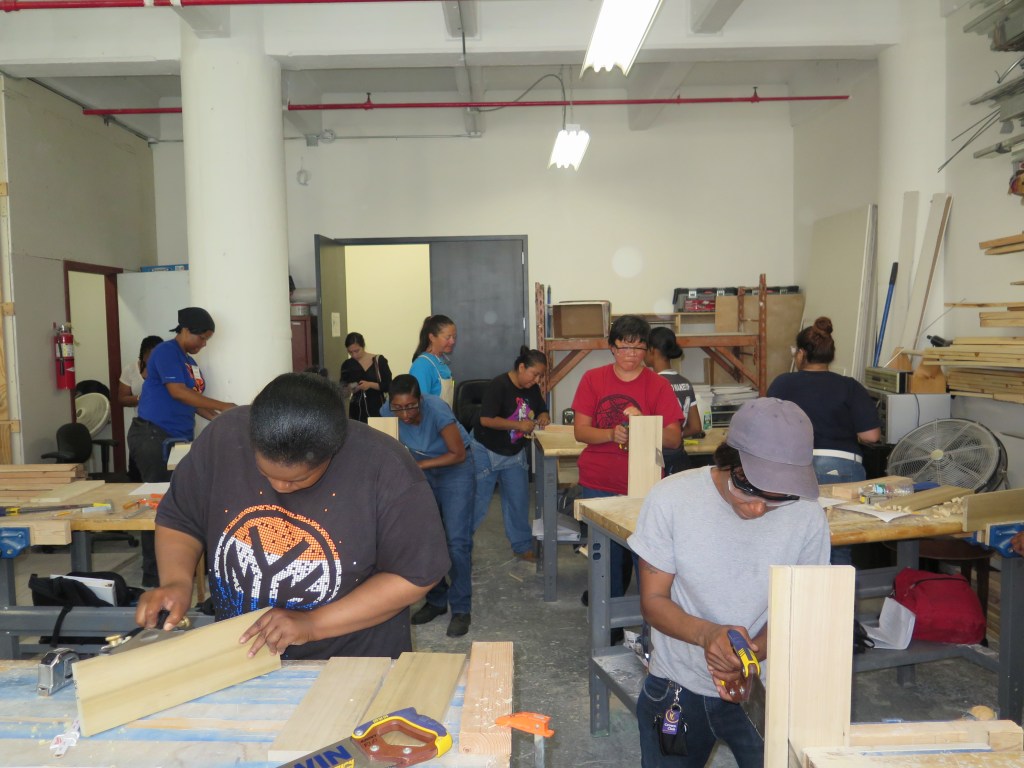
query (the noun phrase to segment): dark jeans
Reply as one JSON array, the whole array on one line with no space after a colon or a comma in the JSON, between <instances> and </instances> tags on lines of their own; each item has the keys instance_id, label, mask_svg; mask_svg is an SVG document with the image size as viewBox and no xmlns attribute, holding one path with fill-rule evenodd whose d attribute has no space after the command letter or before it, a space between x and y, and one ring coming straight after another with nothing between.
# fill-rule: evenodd
<instances>
[{"instance_id":1,"label":"dark jeans","mask_svg":"<svg viewBox=\"0 0 1024 768\"><path fill-rule=\"evenodd\" d=\"M132 422L127 435L128 448L141 476L143 482L168 482L172 473L167 468L167 459L164 453L164 442L170 437L165 431L151 422L135 417ZM155 536L153 531L143 531L140 535L142 554L142 572L144 585L158 586L159 581L155 548Z\"/></svg>"},{"instance_id":2,"label":"dark jeans","mask_svg":"<svg viewBox=\"0 0 1024 768\"><path fill-rule=\"evenodd\" d=\"M723 740L733 753L739 768L763 768L764 743L740 705L721 700L718 696L708 697L680 688L679 702L687 729L686 734L687 756L665 756L661 754L654 718L665 711L672 704L677 686L665 679L649 675L645 680L637 704L637 712L641 751L641 768L704 768L717 740Z\"/></svg>"}]
</instances>

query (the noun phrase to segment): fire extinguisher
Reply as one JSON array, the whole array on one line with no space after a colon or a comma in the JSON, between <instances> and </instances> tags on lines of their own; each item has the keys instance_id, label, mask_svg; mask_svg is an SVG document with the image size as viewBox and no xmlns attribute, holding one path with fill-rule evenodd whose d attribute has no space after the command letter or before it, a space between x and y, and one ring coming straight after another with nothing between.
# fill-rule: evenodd
<instances>
[{"instance_id":1,"label":"fire extinguisher","mask_svg":"<svg viewBox=\"0 0 1024 768\"><path fill-rule=\"evenodd\" d=\"M75 378L74 355L74 339L72 333L72 327L70 323L61 323L55 330L55 363L57 387L61 390L74 390L76 383Z\"/></svg>"}]
</instances>

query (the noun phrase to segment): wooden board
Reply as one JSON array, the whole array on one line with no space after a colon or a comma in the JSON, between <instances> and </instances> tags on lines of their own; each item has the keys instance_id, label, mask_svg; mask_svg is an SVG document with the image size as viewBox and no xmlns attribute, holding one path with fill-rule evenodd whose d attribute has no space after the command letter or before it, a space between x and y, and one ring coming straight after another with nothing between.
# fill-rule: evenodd
<instances>
[{"instance_id":1,"label":"wooden board","mask_svg":"<svg viewBox=\"0 0 1024 768\"><path fill-rule=\"evenodd\" d=\"M965 500L963 526L963 531L974 531L994 523L1024 520L1024 489L1012 489L970 496Z\"/></svg>"},{"instance_id":2,"label":"wooden board","mask_svg":"<svg viewBox=\"0 0 1024 768\"><path fill-rule=\"evenodd\" d=\"M103 487L104 483L102 480L81 480L63 486L59 488L32 496L31 501L34 503L58 503L65 502L87 493Z\"/></svg>"},{"instance_id":3,"label":"wooden board","mask_svg":"<svg viewBox=\"0 0 1024 768\"><path fill-rule=\"evenodd\" d=\"M885 476L887 477L877 478L870 480L841 483L820 486L821 495L828 497L847 500L859 499L859 490L869 482L873 484L890 484L911 479L899 476Z\"/></svg>"},{"instance_id":4,"label":"wooden board","mask_svg":"<svg viewBox=\"0 0 1024 768\"><path fill-rule=\"evenodd\" d=\"M168 454L167 469L171 470L175 469L180 462L188 453L191 447L192 442L181 442L172 445Z\"/></svg>"},{"instance_id":5,"label":"wooden board","mask_svg":"<svg viewBox=\"0 0 1024 768\"><path fill-rule=\"evenodd\" d=\"M663 416L629 416L628 466L628 483L627 496L643 498L662 477L663 458L659 464L662 442Z\"/></svg>"},{"instance_id":6,"label":"wooden board","mask_svg":"<svg viewBox=\"0 0 1024 768\"><path fill-rule=\"evenodd\" d=\"M48 476L52 474L56 474L80 477L85 477L85 470L83 464L64 463L66 464L27 464L0 466L0 479L15 476L19 477L26 476Z\"/></svg>"},{"instance_id":7,"label":"wooden board","mask_svg":"<svg viewBox=\"0 0 1024 768\"><path fill-rule=\"evenodd\" d=\"M376 694L392 663L391 658L370 658L336 657L327 660L326 666L270 746L267 756L268 761L279 763L289 762L351 735L354 729L367 720L364 716L368 704Z\"/></svg>"},{"instance_id":8,"label":"wooden board","mask_svg":"<svg viewBox=\"0 0 1024 768\"><path fill-rule=\"evenodd\" d=\"M866 754L861 750L834 748L821 748L810 750L805 754L807 768L1019 768L1024 762L1024 755L1001 752L953 752L948 747L944 750L927 753L917 747L913 754L902 754L890 751L882 754Z\"/></svg>"},{"instance_id":9,"label":"wooden board","mask_svg":"<svg viewBox=\"0 0 1024 768\"><path fill-rule=\"evenodd\" d=\"M473 642L471 650L459 738L459 752L494 756L494 765L508 765L511 753L511 729L495 725L496 718L512 713L513 689L513 642Z\"/></svg>"},{"instance_id":10,"label":"wooden board","mask_svg":"<svg viewBox=\"0 0 1024 768\"><path fill-rule=\"evenodd\" d=\"M944 485L936 488L923 491L900 497L894 497L889 501L877 504L881 509L895 511L905 511L909 512L921 510L941 504L954 499L963 498L973 494L974 490L952 486Z\"/></svg>"},{"instance_id":11,"label":"wooden board","mask_svg":"<svg viewBox=\"0 0 1024 768\"><path fill-rule=\"evenodd\" d=\"M907 321L898 345L906 350L915 347L922 331L925 312L935 269L944 241L952 203L952 195L939 193L932 196L927 222L913 283L907 314Z\"/></svg>"},{"instance_id":12,"label":"wooden board","mask_svg":"<svg viewBox=\"0 0 1024 768\"><path fill-rule=\"evenodd\" d=\"M792 360L790 348L801 328L805 304L805 293L790 294L770 294L766 296L766 321L767 325L766 342L766 386L780 374L790 371ZM714 318L716 332L757 332L758 297L751 294L745 294L743 305L744 322L740 324L738 314L739 296L717 296ZM711 377L705 379L706 383L721 382L734 383L724 370L712 362Z\"/></svg>"},{"instance_id":13,"label":"wooden board","mask_svg":"<svg viewBox=\"0 0 1024 768\"><path fill-rule=\"evenodd\" d=\"M1021 751L1024 746L1024 732L1018 724L1008 720L995 720L983 721L965 719L955 721L880 723L859 723L850 725L850 747L893 745L983 743L994 751Z\"/></svg>"},{"instance_id":14,"label":"wooden board","mask_svg":"<svg viewBox=\"0 0 1024 768\"><path fill-rule=\"evenodd\" d=\"M183 632L180 637L116 654L99 656L76 663L73 668L81 731L84 736L90 736L280 668L280 657L269 652L265 646L251 659L248 654L251 643L241 644L237 639L269 608Z\"/></svg>"},{"instance_id":15,"label":"wooden board","mask_svg":"<svg viewBox=\"0 0 1024 768\"><path fill-rule=\"evenodd\" d=\"M31 546L42 546L46 545L59 546L69 544L72 537L70 515L65 515L59 519L50 517L41 518L31 514L0 517L0 528L9 527L29 528Z\"/></svg>"},{"instance_id":16,"label":"wooden board","mask_svg":"<svg viewBox=\"0 0 1024 768\"><path fill-rule=\"evenodd\" d=\"M398 441L399 438L399 426L397 417L368 417L367 423L370 427L383 433Z\"/></svg>"},{"instance_id":17,"label":"wooden board","mask_svg":"<svg viewBox=\"0 0 1024 768\"><path fill-rule=\"evenodd\" d=\"M1024 244L1018 244L1014 245L1010 245L988 248L983 252L987 255L1001 255L1011 253L1021 252L1024 251Z\"/></svg>"},{"instance_id":18,"label":"wooden board","mask_svg":"<svg viewBox=\"0 0 1024 768\"><path fill-rule=\"evenodd\" d=\"M846 746L849 737L852 676L852 645L850 635L854 612L855 570L849 566L772 566L770 578L768 657L772 664L767 689L765 751L765 765L770 767L799 766L805 749L820 746Z\"/></svg>"},{"instance_id":19,"label":"wooden board","mask_svg":"<svg viewBox=\"0 0 1024 768\"><path fill-rule=\"evenodd\" d=\"M439 721L443 721L465 661L466 654L426 653L409 652L401 655L386 678L382 687L366 709L365 716L367 720L407 707L414 707L419 713Z\"/></svg>"},{"instance_id":20,"label":"wooden board","mask_svg":"<svg viewBox=\"0 0 1024 768\"><path fill-rule=\"evenodd\" d=\"M979 242L979 248L984 249L1001 247L1007 245L1020 244L1024 244L1024 234L1016 234L989 240Z\"/></svg>"}]
</instances>

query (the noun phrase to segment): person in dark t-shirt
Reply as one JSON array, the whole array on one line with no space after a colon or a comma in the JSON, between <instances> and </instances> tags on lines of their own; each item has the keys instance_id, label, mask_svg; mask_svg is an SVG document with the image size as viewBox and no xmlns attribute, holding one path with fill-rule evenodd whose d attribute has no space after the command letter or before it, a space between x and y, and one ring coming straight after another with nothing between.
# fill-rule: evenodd
<instances>
[{"instance_id":1,"label":"person in dark t-shirt","mask_svg":"<svg viewBox=\"0 0 1024 768\"><path fill-rule=\"evenodd\" d=\"M250 654L266 645L271 652L295 659L322 659L334 656L393 656L412 649L407 607L420 600L450 567L443 527L431 489L414 461L399 443L345 416L341 387L316 375L292 373L278 376L248 405L226 412L203 431L177 469L156 515L156 545L162 586L141 596L135 618L141 626L154 627L161 609L170 611L164 628L176 625L190 605L195 567L204 551L217 620L273 607L241 635L240 642L252 642Z\"/></svg>"}]
</instances>

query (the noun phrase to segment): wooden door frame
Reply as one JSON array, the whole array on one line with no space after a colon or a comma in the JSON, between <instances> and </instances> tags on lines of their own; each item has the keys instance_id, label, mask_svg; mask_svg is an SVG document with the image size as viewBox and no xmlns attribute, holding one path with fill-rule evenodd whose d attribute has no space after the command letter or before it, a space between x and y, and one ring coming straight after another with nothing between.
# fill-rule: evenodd
<instances>
[{"instance_id":1,"label":"wooden door frame","mask_svg":"<svg viewBox=\"0 0 1024 768\"><path fill-rule=\"evenodd\" d=\"M125 271L121 268L64 260L64 286L66 315L73 326L74 321L71 315L69 280L69 272L78 272L103 275L104 281L104 294L107 334L108 374L108 386L110 393L112 439L116 441L113 451L113 472L125 472L127 468L125 446L124 410L118 403L118 385L122 368L120 346L119 314L116 276ZM74 390L69 395L71 420L75 422Z\"/></svg>"}]
</instances>

